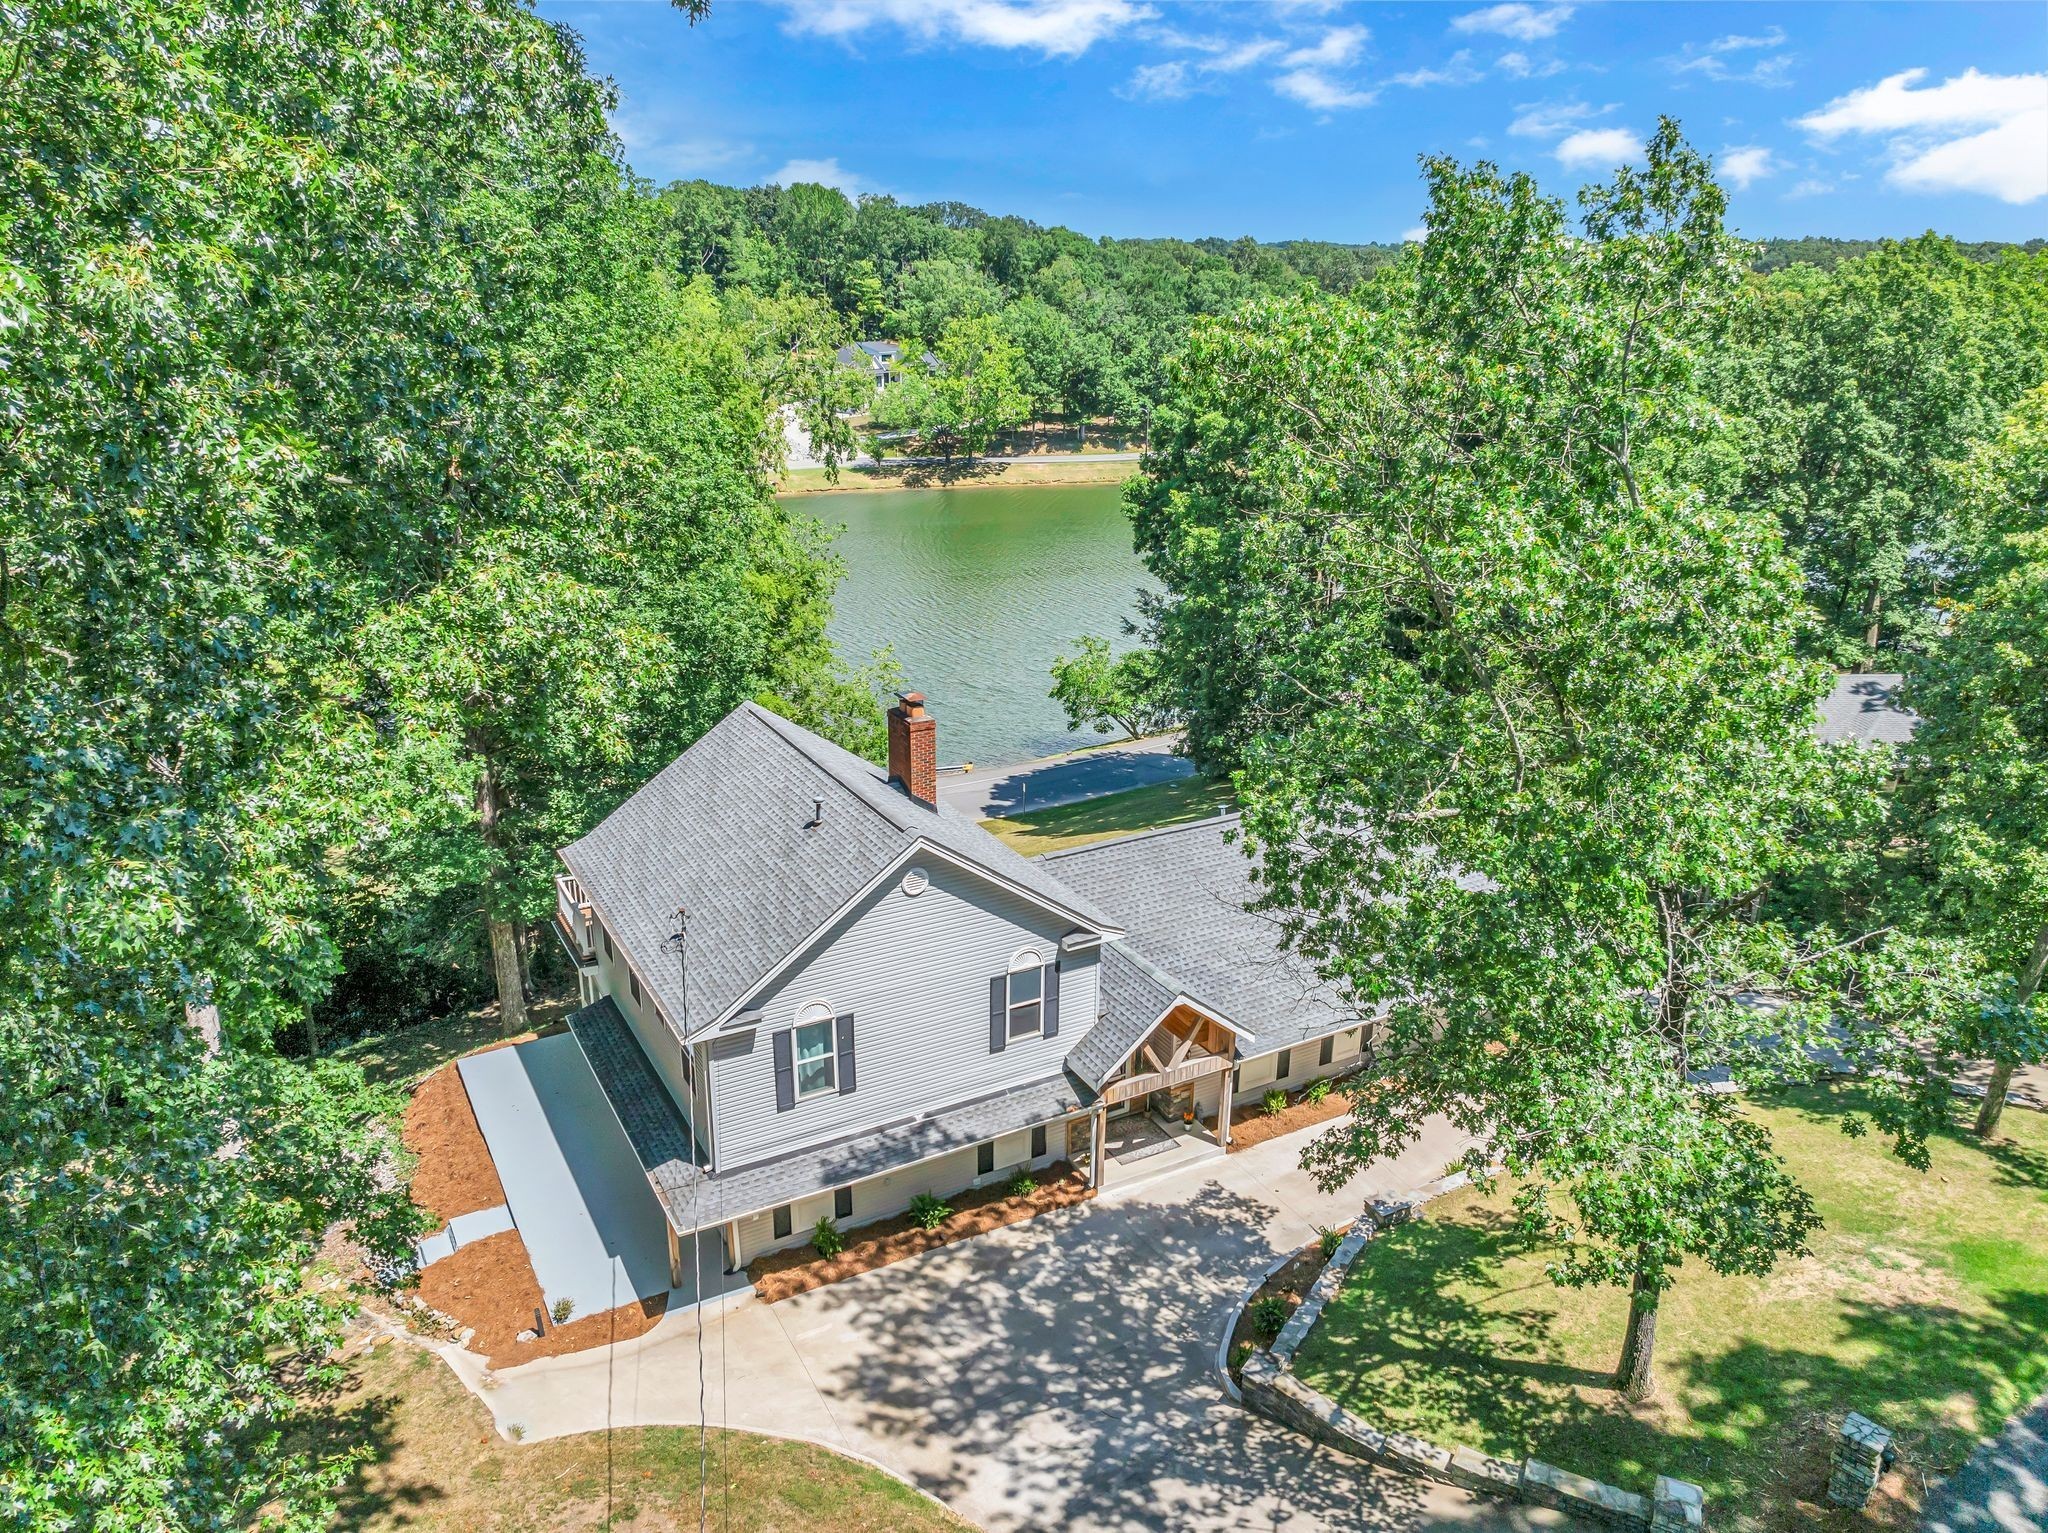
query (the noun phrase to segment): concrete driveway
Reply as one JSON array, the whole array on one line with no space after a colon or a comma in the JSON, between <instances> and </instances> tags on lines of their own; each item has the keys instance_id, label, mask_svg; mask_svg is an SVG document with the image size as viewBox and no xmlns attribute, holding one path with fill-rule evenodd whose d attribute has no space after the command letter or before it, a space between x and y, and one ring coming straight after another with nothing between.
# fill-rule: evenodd
<instances>
[{"instance_id":1,"label":"concrete driveway","mask_svg":"<svg viewBox=\"0 0 2048 1533\"><path fill-rule=\"evenodd\" d=\"M1366 1195L1403 1192L1440 1173L1458 1147L1446 1125L1399 1160L1374 1168L1334 1198L1319 1193L1295 1165L1302 1134L1147 1181L1134 1168L1123 1191L772 1306L746 1301L719 1315L679 1314L615 1352L545 1360L481 1379L472 1360L452 1356L505 1430L516 1425L527 1440L618 1425L696 1423L700 1381L711 1423L810 1439L877 1461L988 1529L1280 1530L1564 1527L1566 1520L1370 1469L1250 1417L1225 1397L1212 1367L1227 1312L1275 1255L1312 1239L1315 1225L1352 1218Z\"/></svg>"},{"instance_id":2,"label":"concrete driveway","mask_svg":"<svg viewBox=\"0 0 2048 1533\"><path fill-rule=\"evenodd\" d=\"M1094 747L1010 765L942 775L939 785L939 798L946 807L976 818L995 817L1065 805L1122 791L1181 780L1194 774L1193 762L1174 753L1178 735L1164 735Z\"/></svg>"}]
</instances>

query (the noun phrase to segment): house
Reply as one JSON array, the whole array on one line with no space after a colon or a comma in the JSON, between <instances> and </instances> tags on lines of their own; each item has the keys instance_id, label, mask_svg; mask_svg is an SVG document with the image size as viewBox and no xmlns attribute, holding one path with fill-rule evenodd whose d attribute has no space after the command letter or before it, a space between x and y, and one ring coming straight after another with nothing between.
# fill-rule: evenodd
<instances>
[{"instance_id":1,"label":"house","mask_svg":"<svg viewBox=\"0 0 2048 1533\"><path fill-rule=\"evenodd\" d=\"M839 347L835 355L838 365L843 368L863 368L872 374L875 389L880 392L890 383L900 381L901 375L897 365L902 355L902 346L890 341L862 341Z\"/></svg>"},{"instance_id":2,"label":"house","mask_svg":"<svg viewBox=\"0 0 2048 1533\"><path fill-rule=\"evenodd\" d=\"M1901 673L1845 673L1838 675L1834 688L1821 704L1818 737L1828 742L1848 740L1861 744L1883 743L1903 745L1911 740L1919 718L1898 701L1904 678Z\"/></svg>"},{"instance_id":3,"label":"house","mask_svg":"<svg viewBox=\"0 0 2048 1533\"><path fill-rule=\"evenodd\" d=\"M656 1196L677 1272L684 1244L715 1231L731 1271L766 1251L803 1242L821 1215L848 1227L900 1212L922 1191L943 1195L1069 1159L1101 1178L1109 1145L1135 1136L1228 1145L1223 1106L1359 1064L1373 1029L1280 944L1273 924L1246 910L1253 886L1229 816L1030 860L938 802L936 724L914 692L890 710L887 771L750 702L736 709L583 838L561 849L556 926L577 967L583 1004L569 1024Z\"/></svg>"}]
</instances>

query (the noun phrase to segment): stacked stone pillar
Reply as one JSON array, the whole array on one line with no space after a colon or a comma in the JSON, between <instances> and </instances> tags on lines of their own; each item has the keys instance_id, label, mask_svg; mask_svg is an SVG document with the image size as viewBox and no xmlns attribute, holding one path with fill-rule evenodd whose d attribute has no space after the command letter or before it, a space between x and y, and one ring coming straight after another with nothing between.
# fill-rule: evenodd
<instances>
[{"instance_id":1,"label":"stacked stone pillar","mask_svg":"<svg viewBox=\"0 0 2048 1533\"><path fill-rule=\"evenodd\" d=\"M1885 1470L1885 1462L1892 1444L1892 1433L1860 1413L1850 1412L1839 1429L1832 1456L1828 1498L1836 1506L1861 1508L1876 1488Z\"/></svg>"}]
</instances>

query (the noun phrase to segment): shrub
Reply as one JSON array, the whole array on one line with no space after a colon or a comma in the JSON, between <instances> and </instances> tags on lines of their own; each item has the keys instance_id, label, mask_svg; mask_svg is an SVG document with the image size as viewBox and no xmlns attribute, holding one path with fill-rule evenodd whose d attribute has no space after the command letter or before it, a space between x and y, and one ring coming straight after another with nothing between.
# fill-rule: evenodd
<instances>
[{"instance_id":1,"label":"shrub","mask_svg":"<svg viewBox=\"0 0 2048 1533\"><path fill-rule=\"evenodd\" d=\"M845 1250L846 1238L830 1216L821 1216L814 1227L811 1243L820 1256L830 1260Z\"/></svg>"},{"instance_id":2,"label":"shrub","mask_svg":"<svg viewBox=\"0 0 2048 1533\"><path fill-rule=\"evenodd\" d=\"M1037 1190L1039 1184L1032 1172L1027 1169L1020 1169L1007 1185L1007 1190L1010 1195L1016 1197L1026 1196Z\"/></svg>"},{"instance_id":3,"label":"shrub","mask_svg":"<svg viewBox=\"0 0 2048 1533\"><path fill-rule=\"evenodd\" d=\"M1320 1104L1328 1098L1333 1088L1333 1083L1327 1078L1319 1078L1308 1085L1304 1092L1305 1099L1312 1104Z\"/></svg>"},{"instance_id":4,"label":"shrub","mask_svg":"<svg viewBox=\"0 0 2048 1533\"><path fill-rule=\"evenodd\" d=\"M935 1230L951 1216L952 1210L945 1200L929 1193L920 1193L911 1200L908 1211L910 1218L915 1225L928 1231Z\"/></svg>"},{"instance_id":5,"label":"shrub","mask_svg":"<svg viewBox=\"0 0 2048 1533\"><path fill-rule=\"evenodd\" d=\"M1285 1110L1288 1105L1286 1091L1276 1088L1266 1092L1262 1099L1263 1110L1269 1115L1276 1115Z\"/></svg>"},{"instance_id":6,"label":"shrub","mask_svg":"<svg viewBox=\"0 0 2048 1533\"><path fill-rule=\"evenodd\" d=\"M574 1312L574 1301L565 1295L555 1300L549 1311L552 1320L557 1324L566 1323Z\"/></svg>"},{"instance_id":7,"label":"shrub","mask_svg":"<svg viewBox=\"0 0 2048 1533\"><path fill-rule=\"evenodd\" d=\"M1276 1338L1292 1316L1293 1307L1284 1296L1273 1294L1258 1299L1250 1306L1249 1317L1254 1333L1269 1344Z\"/></svg>"},{"instance_id":8,"label":"shrub","mask_svg":"<svg viewBox=\"0 0 2048 1533\"><path fill-rule=\"evenodd\" d=\"M1316 1226L1318 1241L1321 1256L1326 1263L1333 1257L1344 1238L1343 1232L1333 1228L1322 1226Z\"/></svg>"}]
</instances>

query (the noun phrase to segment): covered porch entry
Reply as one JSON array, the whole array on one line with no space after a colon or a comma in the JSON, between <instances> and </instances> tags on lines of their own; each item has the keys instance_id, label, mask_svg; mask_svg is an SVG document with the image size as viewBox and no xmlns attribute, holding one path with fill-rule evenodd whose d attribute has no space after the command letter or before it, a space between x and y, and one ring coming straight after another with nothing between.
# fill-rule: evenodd
<instances>
[{"instance_id":1,"label":"covered porch entry","mask_svg":"<svg viewBox=\"0 0 2048 1533\"><path fill-rule=\"evenodd\" d=\"M1212 1140L1217 1149L1229 1148L1228 1082L1235 1063L1237 1035L1227 1024L1182 1000L1166 1012L1100 1089L1095 1107L1091 1164L1094 1183L1100 1187L1110 1162L1126 1163L1173 1150L1177 1142L1198 1137Z\"/></svg>"}]
</instances>

